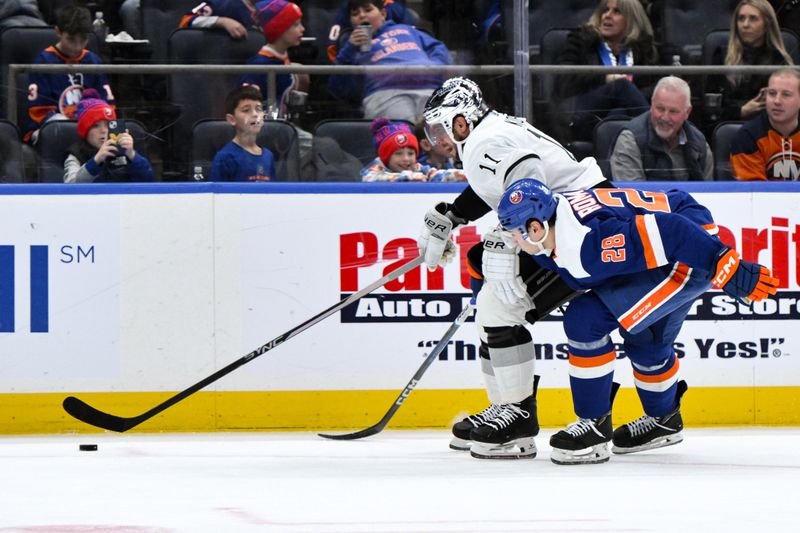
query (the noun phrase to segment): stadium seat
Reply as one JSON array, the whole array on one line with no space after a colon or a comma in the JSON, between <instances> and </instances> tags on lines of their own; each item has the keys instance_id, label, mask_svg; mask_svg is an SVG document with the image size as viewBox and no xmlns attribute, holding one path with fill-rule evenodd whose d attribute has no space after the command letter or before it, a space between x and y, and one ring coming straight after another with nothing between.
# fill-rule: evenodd
<instances>
[{"instance_id":1,"label":"stadium seat","mask_svg":"<svg viewBox=\"0 0 800 533\"><path fill-rule=\"evenodd\" d=\"M15 125L8 121L4 120L0 120L0 183L15 183L24 182L24 167L22 150L19 131Z\"/></svg>"},{"instance_id":2,"label":"stadium seat","mask_svg":"<svg viewBox=\"0 0 800 533\"><path fill-rule=\"evenodd\" d=\"M699 1L695 0L660 0L660 11L657 17L661 22L661 31L657 37L660 42L674 54L680 55L682 64L700 64L703 40L708 32L717 29L730 27L730 21L736 6L740 0Z\"/></svg>"},{"instance_id":3,"label":"stadium seat","mask_svg":"<svg viewBox=\"0 0 800 533\"><path fill-rule=\"evenodd\" d=\"M275 181L298 181L300 177L299 146L297 131L291 123L279 120L267 120L258 137L258 144L270 150L275 158L275 164L277 176ZM213 159L217 152L226 144L233 139L234 133L233 127L223 120L206 119L198 122L193 126L191 156L191 176L201 175L205 181L209 178Z\"/></svg>"},{"instance_id":4,"label":"stadium seat","mask_svg":"<svg viewBox=\"0 0 800 533\"><path fill-rule=\"evenodd\" d=\"M141 0L141 24L143 37L148 40L152 50L151 63L161 64L166 62L167 54L168 38L173 30L177 29L183 16L201 3L197 0Z\"/></svg>"},{"instance_id":5,"label":"stadium seat","mask_svg":"<svg viewBox=\"0 0 800 533\"><path fill-rule=\"evenodd\" d=\"M742 121L726 121L718 124L715 128L712 135L712 151L714 159L715 180L732 180L733 178L731 171L730 158L730 153L732 140L740 128L743 123Z\"/></svg>"},{"instance_id":6,"label":"stadium seat","mask_svg":"<svg viewBox=\"0 0 800 533\"><path fill-rule=\"evenodd\" d=\"M528 8L529 24L529 42L531 50L532 63L539 56L539 64L553 64L547 62L540 47L541 42L548 31L554 28L577 27L586 23L597 6L597 0L529 0ZM502 12L503 16L506 38L509 42L513 41L513 27L507 21L514 21L513 0L503 0Z\"/></svg>"},{"instance_id":7,"label":"stadium seat","mask_svg":"<svg viewBox=\"0 0 800 533\"><path fill-rule=\"evenodd\" d=\"M332 119L322 121L316 125L314 132L314 138L321 137L329 137L338 143L341 149L356 157L364 167L377 157L377 152L373 144L373 137L371 129L371 120L367 119L359 120L344 120Z\"/></svg>"},{"instance_id":8,"label":"stadium seat","mask_svg":"<svg viewBox=\"0 0 800 533\"><path fill-rule=\"evenodd\" d=\"M186 168L193 125L200 120L209 118L216 119L225 118L224 100L226 96L236 85L240 75L222 75L211 72L199 72L191 74L174 74L169 76L169 91L171 103L178 108L179 116L171 131L173 154L180 168ZM168 47L168 62L172 64L218 64L225 65L245 63L247 59L256 54L265 42L263 34L255 31L249 31L246 39L234 41L224 31L201 29L179 29L173 31L169 38Z\"/></svg>"},{"instance_id":9,"label":"stadium seat","mask_svg":"<svg viewBox=\"0 0 800 533\"><path fill-rule=\"evenodd\" d=\"M58 38L53 27L14 27L3 30L0 34L0 88L0 117L8 118L23 127L27 120L27 97L28 75L24 74L17 76L16 84L17 106L16 115L8 116L7 110L6 93L9 84L14 84L14 80L8 80L8 64L28 64L33 62L38 54L47 47L56 43ZM98 52L97 39L92 33L87 47L90 51Z\"/></svg>"},{"instance_id":10,"label":"stadium seat","mask_svg":"<svg viewBox=\"0 0 800 533\"><path fill-rule=\"evenodd\" d=\"M629 121L631 117L623 116L611 116L600 121L595 127L593 133L593 144L595 157L605 177L610 180L613 178L611 171L610 158L617 138Z\"/></svg>"},{"instance_id":11,"label":"stadium seat","mask_svg":"<svg viewBox=\"0 0 800 533\"><path fill-rule=\"evenodd\" d=\"M50 121L40 128L36 147L39 157L39 163L38 178L41 183L56 183L63 182L64 168L64 162L68 154L69 147L79 139L77 132L77 121ZM147 144L148 135L140 122L128 119L124 122L134 139L134 148L146 157L148 153Z\"/></svg>"},{"instance_id":12,"label":"stadium seat","mask_svg":"<svg viewBox=\"0 0 800 533\"><path fill-rule=\"evenodd\" d=\"M563 99L557 98L555 87L555 74L543 74L534 78L539 80L535 98L535 115L544 121L543 127L558 137L563 137L567 135L568 125L575 99ZM575 28L553 28L545 32L541 40L541 64L548 65L557 64L558 56L565 45L569 34Z\"/></svg>"},{"instance_id":13,"label":"stadium seat","mask_svg":"<svg viewBox=\"0 0 800 533\"><path fill-rule=\"evenodd\" d=\"M714 56L720 50L726 50L729 37L729 30L725 29L711 30L704 38L702 48L702 65L713 65ZM792 58L795 64L800 63L800 41L794 32L783 28L781 31L785 46Z\"/></svg>"}]
</instances>

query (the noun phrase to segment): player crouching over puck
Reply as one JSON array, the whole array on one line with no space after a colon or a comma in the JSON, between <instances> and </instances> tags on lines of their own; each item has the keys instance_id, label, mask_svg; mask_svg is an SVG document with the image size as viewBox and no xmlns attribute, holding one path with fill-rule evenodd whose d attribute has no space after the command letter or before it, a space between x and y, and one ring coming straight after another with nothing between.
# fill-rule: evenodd
<instances>
[{"instance_id":1,"label":"player crouching over puck","mask_svg":"<svg viewBox=\"0 0 800 533\"><path fill-rule=\"evenodd\" d=\"M603 463L609 460L608 441L613 441L613 453L631 453L676 444L682 441L681 398L688 386L678 379L679 361L672 346L695 299L713 286L745 304L775 295L779 281L762 265L741 260L737 252L720 241L710 212L684 191L651 192L628 189L600 189L555 193L538 181L525 178L508 187L499 203L498 212L501 225L512 233L517 244L544 268L557 272L573 289L587 291L571 301L564 316L564 328L569 347L569 373L574 409L578 419L551 437L551 460L557 464ZM611 411L616 384L612 382L616 353L609 334L618 328L633 369L635 384L645 415L612 431Z\"/></svg>"}]
</instances>

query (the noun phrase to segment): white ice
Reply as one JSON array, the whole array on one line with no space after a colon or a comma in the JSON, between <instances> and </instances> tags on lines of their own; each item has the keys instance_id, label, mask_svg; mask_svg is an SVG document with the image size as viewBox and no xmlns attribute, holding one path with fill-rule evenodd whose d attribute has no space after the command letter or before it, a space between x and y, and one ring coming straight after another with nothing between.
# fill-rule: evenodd
<instances>
[{"instance_id":1,"label":"white ice","mask_svg":"<svg viewBox=\"0 0 800 533\"><path fill-rule=\"evenodd\" d=\"M557 466L549 461L548 430L537 436L538 456L531 460L479 460L447 448L449 437L446 431L388 431L360 441L327 441L310 433L122 434L0 437L0 532L125 532L388 532L399 533L436 532L735 532L742 531L799 532L800 520L797 508L800 473L800 428L686 429L683 444L628 456L614 456L603 465ZM80 443L98 443L97 452L78 451Z\"/></svg>"}]
</instances>

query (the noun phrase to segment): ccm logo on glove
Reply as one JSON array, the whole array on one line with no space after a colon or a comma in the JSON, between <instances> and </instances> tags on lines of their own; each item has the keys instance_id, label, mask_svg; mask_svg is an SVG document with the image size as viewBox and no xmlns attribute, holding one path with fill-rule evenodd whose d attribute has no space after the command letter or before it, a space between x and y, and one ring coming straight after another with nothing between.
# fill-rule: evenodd
<instances>
[{"instance_id":1,"label":"ccm logo on glove","mask_svg":"<svg viewBox=\"0 0 800 533\"><path fill-rule=\"evenodd\" d=\"M722 287L728 280L730 276L737 268L739 261L739 257L736 251L730 249L717 264L717 273L712 282L718 287Z\"/></svg>"}]
</instances>

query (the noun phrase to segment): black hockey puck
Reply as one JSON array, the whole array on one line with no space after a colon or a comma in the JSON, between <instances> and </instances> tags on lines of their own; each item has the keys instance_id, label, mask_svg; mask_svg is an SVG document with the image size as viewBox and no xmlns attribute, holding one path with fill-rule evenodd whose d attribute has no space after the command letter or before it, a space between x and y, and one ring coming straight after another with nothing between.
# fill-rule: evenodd
<instances>
[{"instance_id":1,"label":"black hockey puck","mask_svg":"<svg viewBox=\"0 0 800 533\"><path fill-rule=\"evenodd\" d=\"M98 445L96 444L80 444L79 446L79 450L82 451L97 451L98 449Z\"/></svg>"}]
</instances>

